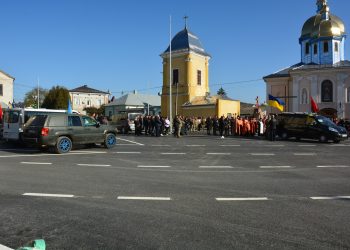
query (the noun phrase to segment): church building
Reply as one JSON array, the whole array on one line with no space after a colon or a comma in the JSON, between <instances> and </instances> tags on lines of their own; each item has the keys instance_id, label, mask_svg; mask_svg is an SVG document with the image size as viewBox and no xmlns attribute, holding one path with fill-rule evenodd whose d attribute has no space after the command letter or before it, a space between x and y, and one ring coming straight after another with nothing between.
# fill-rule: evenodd
<instances>
[{"instance_id":1,"label":"church building","mask_svg":"<svg viewBox=\"0 0 350 250\"><path fill-rule=\"evenodd\" d=\"M170 46L160 55L163 59L163 84L161 100L161 112L163 116L170 116L170 98L172 101L172 118L176 115L203 117L240 114L240 102L231 99L226 96L221 96L217 95L211 96L209 92L209 61L211 57L204 49L198 37L189 30L186 23L185 28L174 36L171 42L171 49ZM170 97L170 87L171 88L171 99ZM170 73L171 75L171 83L170 80Z\"/></svg>"},{"instance_id":2,"label":"church building","mask_svg":"<svg viewBox=\"0 0 350 250\"><path fill-rule=\"evenodd\" d=\"M345 60L345 41L346 35L344 22L338 17L331 13L327 0L316 0L317 12L304 23L299 40L301 51L301 62L264 77L266 84L266 96L270 94L283 100L286 104L285 111L290 112L311 112L311 97L317 104L320 110L320 114L334 118L350 118L350 61ZM275 108L269 108L271 113L279 113Z\"/></svg>"}]
</instances>

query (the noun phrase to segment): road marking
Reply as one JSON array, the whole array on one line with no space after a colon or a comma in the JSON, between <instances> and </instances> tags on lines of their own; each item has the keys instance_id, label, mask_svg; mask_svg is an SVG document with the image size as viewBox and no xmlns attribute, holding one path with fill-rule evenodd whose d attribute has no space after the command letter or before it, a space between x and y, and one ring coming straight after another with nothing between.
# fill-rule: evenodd
<instances>
[{"instance_id":1,"label":"road marking","mask_svg":"<svg viewBox=\"0 0 350 250\"><path fill-rule=\"evenodd\" d=\"M272 153L250 153L250 155L255 156L273 156L276 154Z\"/></svg>"},{"instance_id":2,"label":"road marking","mask_svg":"<svg viewBox=\"0 0 350 250\"><path fill-rule=\"evenodd\" d=\"M335 196L333 197L310 197L310 199L315 200L349 200L350 198L350 196Z\"/></svg>"},{"instance_id":3,"label":"road marking","mask_svg":"<svg viewBox=\"0 0 350 250\"><path fill-rule=\"evenodd\" d=\"M141 152L113 152L116 154L141 154Z\"/></svg>"},{"instance_id":4,"label":"road marking","mask_svg":"<svg viewBox=\"0 0 350 250\"><path fill-rule=\"evenodd\" d=\"M111 165L96 164L76 164L79 166L84 166L99 167L110 167Z\"/></svg>"},{"instance_id":5,"label":"road marking","mask_svg":"<svg viewBox=\"0 0 350 250\"><path fill-rule=\"evenodd\" d=\"M218 146L225 147L239 147L242 145L220 145Z\"/></svg>"},{"instance_id":6,"label":"road marking","mask_svg":"<svg viewBox=\"0 0 350 250\"><path fill-rule=\"evenodd\" d=\"M38 162L20 162L21 164L36 165L52 165L52 163Z\"/></svg>"},{"instance_id":7,"label":"road marking","mask_svg":"<svg viewBox=\"0 0 350 250\"><path fill-rule=\"evenodd\" d=\"M68 194L55 194L39 193L25 193L21 195L25 196L29 196L42 197L49 197L66 198L74 198L74 195Z\"/></svg>"},{"instance_id":8,"label":"road marking","mask_svg":"<svg viewBox=\"0 0 350 250\"><path fill-rule=\"evenodd\" d=\"M172 199L169 197L142 197L126 196L118 196L117 200L139 200L156 201L169 201Z\"/></svg>"},{"instance_id":9,"label":"road marking","mask_svg":"<svg viewBox=\"0 0 350 250\"><path fill-rule=\"evenodd\" d=\"M205 153L208 155L231 155L231 153Z\"/></svg>"},{"instance_id":10,"label":"road marking","mask_svg":"<svg viewBox=\"0 0 350 250\"><path fill-rule=\"evenodd\" d=\"M186 153L161 153L161 155L186 155Z\"/></svg>"},{"instance_id":11,"label":"road marking","mask_svg":"<svg viewBox=\"0 0 350 250\"><path fill-rule=\"evenodd\" d=\"M217 201L263 201L270 200L266 197L258 197L254 198L216 198Z\"/></svg>"},{"instance_id":12,"label":"road marking","mask_svg":"<svg viewBox=\"0 0 350 250\"><path fill-rule=\"evenodd\" d=\"M172 168L169 166L152 166L151 166L140 165L136 167L140 168Z\"/></svg>"},{"instance_id":13,"label":"road marking","mask_svg":"<svg viewBox=\"0 0 350 250\"><path fill-rule=\"evenodd\" d=\"M293 168L290 166L261 166L258 168L265 169L280 169Z\"/></svg>"},{"instance_id":14,"label":"road marking","mask_svg":"<svg viewBox=\"0 0 350 250\"><path fill-rule=\"evenodd\" d=\"M332 145L328 145L331 147L349 147L350 145L340 144L336 144Z\"/></svg>"},{"instance_id":15,"label":"road marking","mask_svg":"<svg viewBox=\"0 0 350 250\"><path fill-rule=\"evenodd\" d=\"M318 154L314 153L294 153L294 156L315 156Z\"/></svg>"},{"instance_id":16,"label":"road marking","mask_svg":"<svg viewBox=\"0 0 350 250\"><path fill-rule=\"evenodd\" d=\"M204 147L207 145L186 145L184 146L191 147Z\"/></svg>"},{"instance_id":17,"label":"road marking","mask_svg":"<svg viewBox=\"0 0 350 250\"><path fill-rule=\"evenodd\" d=\"M145 145L134 141L124 139L117 137L118 140L120 140L132 143L138 145L143 146Z\"/></svg>"},{"instance_id":18,"label":"road marking","mask_svg":"<svg viewBox=\"0 0 350 250\"><path fill-rule=\"evenodd\" d=\"M150 145L153 147L170 147L170 145Z\"/></svg>"},{"instance_id":19,"label":"road marking","mask_svg":"<svg viewBox=\"0 0 350 250\"><path fill-rule=\"evenodd\" d=\"M134 144L119 144L119 143L114 146L138 146L140 145Z\"/></svg>"},{"instance_id":20,"label":"road marking","mask_svg":"<svg viewBox=\"0 0 350 250\"><path fill-rule=\"evenodd\" d=\"M303 145L298 145L298 147L316 147L316 145L310 144L301 144Z\"/></svg>"},{"instance_id":21,"label":"road marking","mask_svg":"<svg viewBox=\"0 0 350 250\"><path fill-rule=\"evenodd\" d=\"M230 166L199 166L199 168L206 169L230 169L234 167Z\"/></svg>"},{"instance_id":22,"label":"road marking","mask_svg":"<svg viewBox=\"0 0 350 250\"><path fill-rule=\"evenodd\" d=\"M15 250L13 249L8 247L1 244L0 245L0 250Z\"/></svg>"},{"instance_id":23,"label":"road marking","mask_svg":"<svg viewBox=\"0 0 350 250\"><path fill-rule=\"evenodd\" d=\"M328 166L317 166L317 168L349 168L350 166L340 165L332 165L334 166L330 165Z\"/></svg>"}]
</instances>

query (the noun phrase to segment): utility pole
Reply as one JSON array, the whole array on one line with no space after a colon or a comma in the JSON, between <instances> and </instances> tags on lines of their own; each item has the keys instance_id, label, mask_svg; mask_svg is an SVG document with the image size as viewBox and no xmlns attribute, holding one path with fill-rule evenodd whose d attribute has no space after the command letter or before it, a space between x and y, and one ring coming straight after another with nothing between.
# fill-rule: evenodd
<instances>
[{"instance_id":1,"label":"utility pole","mask_svg":"<svg viewBox=\"0 0 350 250\"><path fill-rule=\"evenodd\" d=\"M172 111L172 18L170 14L170 24L169 41L170 45L169 46L169 103L170 103L169 108L170 112L169 110L170 130L172 134L172 126L173 122Z\"/></svg>"}]
</instances>

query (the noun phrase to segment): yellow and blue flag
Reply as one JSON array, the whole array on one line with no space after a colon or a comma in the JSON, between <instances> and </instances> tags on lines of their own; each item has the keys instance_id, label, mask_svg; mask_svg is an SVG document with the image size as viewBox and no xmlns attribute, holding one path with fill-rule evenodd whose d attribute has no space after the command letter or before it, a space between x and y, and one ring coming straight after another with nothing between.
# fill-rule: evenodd
<instances>
[{"instance_id":1,"label":"yellow and blue flag","mask_svg":"<svg viewBox=\"0 0 350 250\"><path fill-rule=\"evenodd\" d=\"M275 97L271 95L269 95L268 105L274 107L278 109L282 112L284 111L284 107L285 103L281 100L280 99Z\"/></svg>"}]
</instances>

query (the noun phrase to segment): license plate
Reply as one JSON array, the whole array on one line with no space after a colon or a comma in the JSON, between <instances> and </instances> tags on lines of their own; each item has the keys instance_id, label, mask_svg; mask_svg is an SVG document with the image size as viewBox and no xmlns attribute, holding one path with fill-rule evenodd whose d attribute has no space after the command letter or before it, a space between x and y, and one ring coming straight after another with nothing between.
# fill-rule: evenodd
<instances>
[{"instance_id":1,"label":"license plate","mask_svg":"<svg viewBox=\"0 0 350 250\"><path fill-rule=\"evenodd\" d=\"M34 130L29 130L27 131L31 134L35 134L37 132Z\"/></svg>"},{"instance_id":2,"label":"license plate","mask_svg":"<svg viewBox=\"0 0 350 250\"><path fill-rule=\"evenodd\" d=\"M341 136L344 138L348 137L348 135L344 134Z\"/></svg>"}]
</instances>

